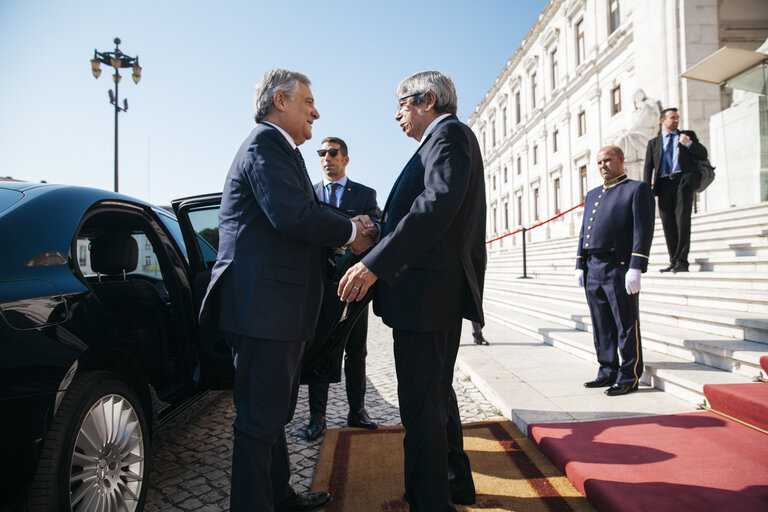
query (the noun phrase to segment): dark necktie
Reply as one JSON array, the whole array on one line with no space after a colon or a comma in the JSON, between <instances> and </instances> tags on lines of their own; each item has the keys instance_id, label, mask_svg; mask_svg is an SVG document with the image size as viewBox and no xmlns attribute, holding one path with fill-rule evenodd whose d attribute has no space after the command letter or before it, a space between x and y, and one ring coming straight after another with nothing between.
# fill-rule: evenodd
<instances>
[{"instance_id":1,"label":"dark necktie","mask_svg":"<svg viewBox=\"0 0 768 512\"><path fill-rule=\"evenodd\" d=\"M337 183L330 183L329 186L329 204L330 204L334 206L338 206L337 203L337 189L340 185Z\"/></svg>"},{"instance_id":2,"label":"dark necktie","mask_svg":"<svg viewBox=\"0 0 768 512\"><path fill-rule=\"evenodd\" d=\"M663 167L661 175L664 176L669 176L673 171L673 156L674 152L673 139L674 132L670 132L665 135L667 142L663 157Z\"/></svg>"},{"instance_id":3,"label":"dark necktie","mask_svg":"<svg viewBox=\"0 0 768 512\"><path fill-rule=\"evenodd\" d=\"M308 180L311 186L311 180L308 173L305 163L305 162L300 151L298 147L296 147L295 150L297 156L300 161L302 169L303 169Z\"/></svg>"}]
</instances>

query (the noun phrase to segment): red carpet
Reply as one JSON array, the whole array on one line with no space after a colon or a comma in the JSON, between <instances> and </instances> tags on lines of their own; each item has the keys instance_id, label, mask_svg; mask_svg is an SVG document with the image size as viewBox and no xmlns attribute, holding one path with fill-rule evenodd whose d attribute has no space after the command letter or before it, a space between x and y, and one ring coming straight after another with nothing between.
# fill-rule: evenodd
<instances>
[{"instance_id":1,"label":"red carpet","mask_svg":"<svg viewBox=\"0 0 768 512\"><path fill-rule=\"evenodd\" d=\"M660 511L680 512L694 510L698 512L719 511L767 511L768 507L768 435L709 412L588 422L530 425L529 435L544 453L586 497L599 511Z\"/></svg>"},{"instance_id":2,"label":"red carpet","mask_svg":"<svg viewBox=\"0 0 768 512\"><path fill-rule=\"evenodd\" d=\"M746 383L739 384L704 385L704 392L710 407L720 412L739 419L764 430L768 430L768 383Z\"/></svg>"}]
</instances>

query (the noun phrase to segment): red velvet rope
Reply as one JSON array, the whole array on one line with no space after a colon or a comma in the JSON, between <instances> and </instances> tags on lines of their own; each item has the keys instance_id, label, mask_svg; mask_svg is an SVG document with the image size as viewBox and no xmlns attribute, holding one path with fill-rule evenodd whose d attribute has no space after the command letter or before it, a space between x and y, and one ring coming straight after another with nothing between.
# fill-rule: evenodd
<instances>
[{"instance_id":1,"label":"red velvet rope","mask_svg":"<svg viewBox=\"0 0 768 512\"><path fill-rule=\"evenodd\" d=\"M493 239L486 242L488 244L501 239L518 233L524 230L528 231L531 230L558 218L584 205L584 202L583 202L549 219L539 223L529 228L522 228L510 233L501 236Z\"/></svg>"}]
</instances>

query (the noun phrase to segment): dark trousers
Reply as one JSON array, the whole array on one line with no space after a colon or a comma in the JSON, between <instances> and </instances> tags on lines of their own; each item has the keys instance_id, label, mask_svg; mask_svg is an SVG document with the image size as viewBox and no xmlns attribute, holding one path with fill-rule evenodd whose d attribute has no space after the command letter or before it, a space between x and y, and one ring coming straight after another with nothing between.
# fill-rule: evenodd
<instances>
[{"instance_id":1,"label":"dark trousers","mask_svg":"<svg viewBox=\"0 0 768 512\"><path fill-rule=\"evenodd\" d=\"M593 326L593 334L596 353L600 367L598 378L613 378L617 384L637 385L643 370L641 339L639 325L639 305L638 294L626 294L625 277L627 268L619 263L613 252L598 254L590 254L588 258L585 279L585 289Z\"/></svg>"},{"instance_id":2,"label":"dark trousers","mask_svg":"<svg viewBox=\"0 0 768 512\"><path fill-rule=\"evenodd\" d=\"M235 380L233 390L233 399L237 414L234 424L234 438L230 506L230 511L274 511L274 503L279 503L295 494L289 483L290 465L285 434L285 425L292 419L298 393L300 361L305 343L262 339L229 334L227 340L232 348L235 367Z\"/></svg>"},{"instance_id":3,"label":"dark trousers","mask_svg":"<svg viewBox=\"0 0 768 512\"><path fill-rule=\"evenodd\" d=\"M366 389L366 371L365 364L367 353L368 312L367 308L358 319L351 331L345 347L344 367L346 386L346 390L350 413L358 413L363 409ZM310 415L325 415L328 398L329 383L315 383L308 385Z\"/></svg>"},{"instance_id":4,"label":"dark trousers","mask_svg":"<svg viewBox=\"0 0 768 512\"><path fill-rule=\"evenodd\" d=\"M655 186L658 197L659 216L661 220L671 264L688 268L688 256L690 248L691 218L693 202L695 191L684 175L680 174L672 178L659 178Z\"/></svg>"},{"instance_id":5,"label":"dark trousers","mask_svg":"<svg viewBox=\"0 0 768 512\"><path fill-rule=\"evenodd\" d=\"M441 332L419 332L393 329L395 363L398 382L398 393L401 420L406 430L404 441L404 463L405 488L412 510L425 511L455 511L450 494L474 493L474 485L469 460L463 448L463 432L455 393L452 386L454 367L460 340L460 320L452 331Z\"/></svg>"}]
</instances>

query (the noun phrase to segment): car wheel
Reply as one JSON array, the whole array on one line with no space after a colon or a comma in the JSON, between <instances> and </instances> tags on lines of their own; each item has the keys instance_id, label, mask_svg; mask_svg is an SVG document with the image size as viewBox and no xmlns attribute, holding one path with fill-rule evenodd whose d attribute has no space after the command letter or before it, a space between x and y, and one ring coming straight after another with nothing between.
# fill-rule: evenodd
<instances>
[{"instance_id":1,"label":"car wheel","mask_svg":"<svg viewBox=\"0 0 768 512\"><path fill-rule=\"evenodd\" d=\"M29 512L56 510L67 511L142 511L146 497L150 454L150 439L146 416L134 391L126 384L112 374L104 372L88 372L75 379L63 397L46 437L33 484L30 493Z\"/></svg>"}]
</instances>

